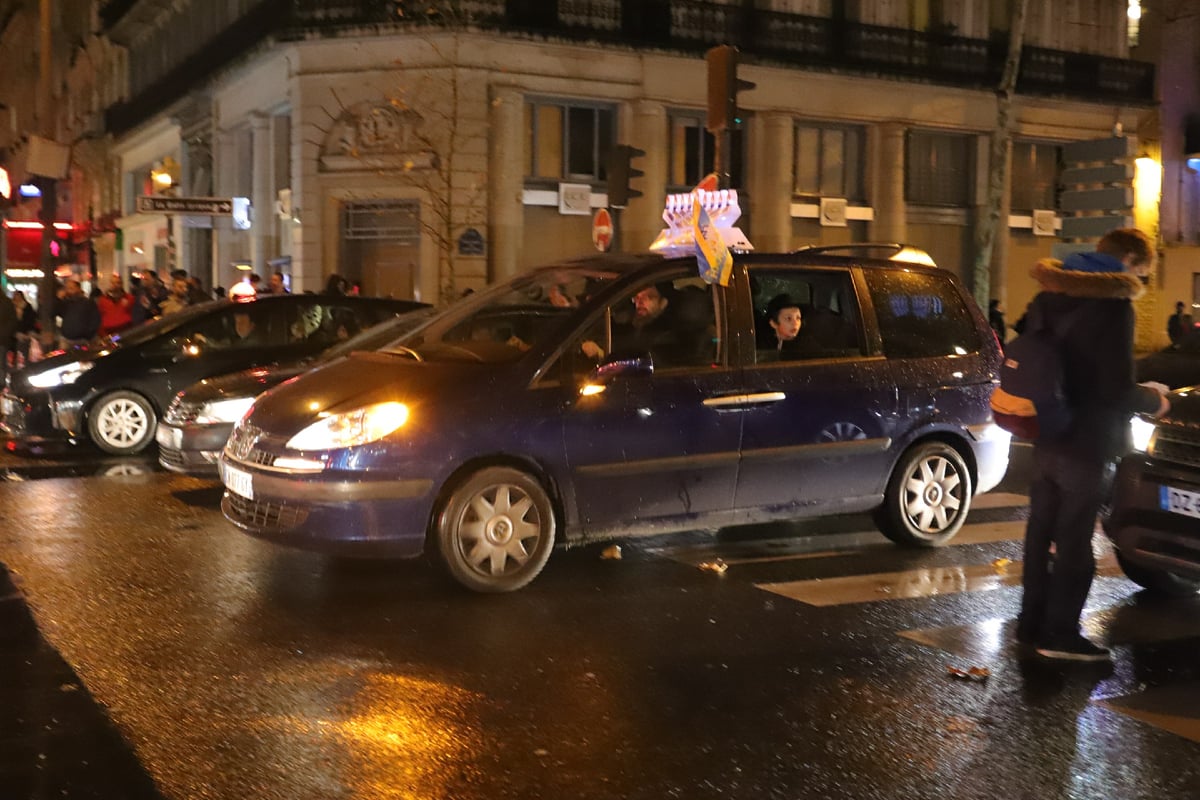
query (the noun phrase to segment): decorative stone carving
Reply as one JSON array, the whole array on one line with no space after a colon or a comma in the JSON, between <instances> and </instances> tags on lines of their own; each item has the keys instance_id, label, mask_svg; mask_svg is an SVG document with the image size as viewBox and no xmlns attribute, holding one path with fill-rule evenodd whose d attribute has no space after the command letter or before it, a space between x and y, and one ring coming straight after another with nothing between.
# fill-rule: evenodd
<instances>
[{"instance_id":1,"label":"decorative stone carving","mask_svg":"<svg viewBox=\"0 0 1200 800\"><path fill-rule=\"evenodd\" d=\"M424 119L417 112L389 104L362 102L346 109L330 129L322 146L319 161L321 170L325 172L354 171L368 169L411 170L432 168L436 163L436 154L430 149L424 149L416 132Z\"/></svg>"}]
</instances>

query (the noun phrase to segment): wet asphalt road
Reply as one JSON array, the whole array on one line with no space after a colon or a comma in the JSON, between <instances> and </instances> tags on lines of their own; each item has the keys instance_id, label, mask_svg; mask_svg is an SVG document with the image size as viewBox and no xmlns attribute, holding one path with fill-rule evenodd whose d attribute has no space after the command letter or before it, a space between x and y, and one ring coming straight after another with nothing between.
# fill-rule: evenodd
<instances>
[{"instance_id":1,"label":"wet asphalt road","mask_svg":"<svg viewBox=\"0 0 1200 800\"><path fill-rule=\"evenodd\" d=\"M1020 526L1025 511L1019 473L971 515L962 544L933 551L900 551L872 533L866 517L625 542L620 560L602 558L603 545L557 552L535 584L514 595L482 597L459 591L426 563L338 561L272 547L237 534L220 519L216 483L69 456L53 463L0 460L0 555L22 592L0 591L0 692L0 797L195 798L1073 798L1200 797L1200 601L1150 602L1106 564L1089 600L1088 630L1116 647L1112 667L1059 667L1019 657L1008 640L1019 594ZM953 678L947 667L988 669L984 683ZM729 568L722 574L701 567L720 558Z\"/></svg>"}]
</instances>

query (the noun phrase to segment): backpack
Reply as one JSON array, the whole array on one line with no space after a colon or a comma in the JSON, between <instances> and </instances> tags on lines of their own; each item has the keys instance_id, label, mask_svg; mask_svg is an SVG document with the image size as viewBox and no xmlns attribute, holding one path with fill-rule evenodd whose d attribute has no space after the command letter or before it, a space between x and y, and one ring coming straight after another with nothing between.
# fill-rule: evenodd
<instances>
[{"instance_id":1,"label":"backpack","mask_svg":"<svg viewBox=\"0 0 1200 800\"><path fill-rule=\"evenodd\" d=\"M990 404L996 424L1020 439L1031 441L1051 441L1062 438L1070 427L1073 415L1066 397L1061 340L1079 313L1079 308L1052 324L1037 310L1033 309L1028 315L1024 332L1005 345L999 384L992 392Z\"/></svg>"}]
</instances>

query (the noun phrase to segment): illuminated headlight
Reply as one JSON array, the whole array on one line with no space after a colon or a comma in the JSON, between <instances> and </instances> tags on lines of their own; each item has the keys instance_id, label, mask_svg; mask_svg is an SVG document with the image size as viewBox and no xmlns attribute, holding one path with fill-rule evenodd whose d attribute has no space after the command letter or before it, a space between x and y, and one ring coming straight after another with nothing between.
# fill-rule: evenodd
<instances>
[{"instance_id":1,"label":"illuminated headlight","mask_svg":"<svg viewBox=\"0 0 1200 800\"><path fill-rule=\"evenodd\" d=\"M401 402L384 402L345 413L326 416L309 425L290 439L286 446L290 449L306 451L336 449L364 444L378 440L405 425L409 417L408 407Z\"/></svg>"},{"instance_id":2,"label":"illuminated headlight","mask_svg":"<svg viewBox=\"0 0 1200 800\"><path fill-rule=\"evenodd\" d=\"M1134 449L1141 452L1146 452L1149 446L1156 427L1155 423L1149 421L1143 418L1135 416L1130 420L1130 427L1131 437Z\"/></svg>"},{"instance_id":3,"label":"illuminated headlight","mask_svg":"<svg viewBox=\"0 0 1200 800\"><path fill-rule=\"evenodd\" d=\"M203 404L195 421L202 424L225 423L233 423L239 421L253 405L254 397L243 397L210 402Z\"/></svg>"},{"instance_id":4,"label":"illuminated headlight","mask_svg":"<svg viewBox=\"0 0 1200 800\"><path fill-rule=\"evenodd\" d=\"M39 388L49 388L64 385L72 384L85 372L91 369L94 365L94 361L78 361L59 366L39 373L28 376L27 380L33 386Z\"/></svg>"}]
</instances>

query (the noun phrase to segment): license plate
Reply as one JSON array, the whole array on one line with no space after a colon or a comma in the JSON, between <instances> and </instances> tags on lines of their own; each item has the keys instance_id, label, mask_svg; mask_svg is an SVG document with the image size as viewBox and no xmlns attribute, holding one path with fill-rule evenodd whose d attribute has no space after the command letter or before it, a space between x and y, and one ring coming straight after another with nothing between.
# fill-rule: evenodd
<instances>
[{"instance_id":1,"label":"license plate","mask_svg":"<svg viewBox=\"0 0 1200 800\"><path fill-rule=\"evenodd\" d=\"M1160 490L1160 507L1167 511L1200 519L1200 492L1194 492L1161 485Z\"/></svg>"},{"instance_id":2,"label":"license plate","mask_svg":"<svg viewBox=\"0 0 1200 800\"><path fill-rule=\"evenodd\" d=\"M231 492L250 500L254 499L251 474L223 463L222 468L223 484Z\"/></svg>"},{"instance_id":3,"label":"license plate","mask_svg":"<svg viewBox=\"0 0 1200 800\"><path fill-rule=\"evenodd\" d=\"M5 397L0 398L0 413L4 416L9 416L14 415L16 403L11 397L3 396Z\"/></svg>"},{"instance_id":4,"label":"license plate","mask_svg":"<svg viewBox=\"0 0 1200 800\"><path fill-rule=\"evenodd\" d=\"M156 440L159 446L174 449L180 449L182 441L182 430L177 428L173 428L160 425L156 432Z\"/></svg>"}]
</instances>

